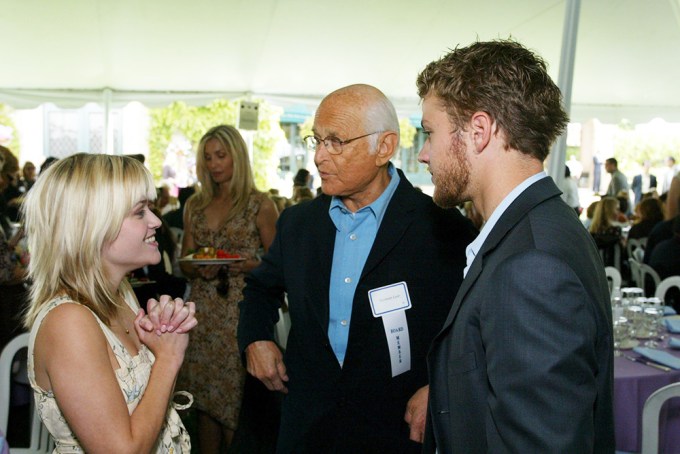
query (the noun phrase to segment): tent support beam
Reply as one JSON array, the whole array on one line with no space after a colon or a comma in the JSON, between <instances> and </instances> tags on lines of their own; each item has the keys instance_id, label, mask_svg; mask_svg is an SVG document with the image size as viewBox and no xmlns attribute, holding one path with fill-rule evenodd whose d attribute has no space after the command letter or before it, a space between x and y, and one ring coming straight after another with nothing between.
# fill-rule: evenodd
<instances>
[{"instance_id":1,"label":"tent support beam","mask_svg":"<svg viewBox=\"0 0 680 454\"><path fill-rule=\"evenodd\" d=\"M106 87L103 91L104 117L103 126L103 154L113 154L113 124L110 118L112 99L112 90Z\"/></svg>"},{"instance_id":2,"label":"tent support beam","mask_svg":"<svg viewBox=\"0 0 680 454\"><path fill-rule=\"evenodd\" d=\"M581 0L567 0L563 33L560 67L558 79L558 86L562 92L565 112L570 116L576 45L578 31L580 8ZM564 177L564 168L566 160L566 144L567 132L565 131L556 141L552 146L548 163L548 174L559 184Z\"/></svg>"}]
</instances>

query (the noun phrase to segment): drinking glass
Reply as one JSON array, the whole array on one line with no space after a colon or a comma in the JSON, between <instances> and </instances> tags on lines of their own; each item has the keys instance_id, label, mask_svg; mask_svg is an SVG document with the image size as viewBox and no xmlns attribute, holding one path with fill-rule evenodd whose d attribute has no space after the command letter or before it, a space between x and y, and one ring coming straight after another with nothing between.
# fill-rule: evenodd
<instances>
[{"instance_id":1,"label":"drinking glass","mask_svg":"<svg viewBox=\"0 0 680 454\"><path fill-rule=\"evenodd\" d=\"M630 325L628 319L625 317L618 317L613 320L614 356L622 356L621 349L632 348L629 347L631 339L630 334Z\"/></svg>"},{"instance_id":2,"label":"drinking glass","mask_svg":"<svg viewBox=\"0 0 680 454\"><path fill-rule=\"evenodd\" d=\"M651 348L657 348L660 344L656 341L660 334L663 315L663 308L654 304L646 304L643 309L644 317L644 323L647 341L643 345Z\"/></svg>"}]
</instances>

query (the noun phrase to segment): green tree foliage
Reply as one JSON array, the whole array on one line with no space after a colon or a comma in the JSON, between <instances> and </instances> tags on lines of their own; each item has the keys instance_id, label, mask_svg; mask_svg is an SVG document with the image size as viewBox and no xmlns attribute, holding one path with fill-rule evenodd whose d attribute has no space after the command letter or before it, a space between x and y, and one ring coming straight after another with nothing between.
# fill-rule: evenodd
<instances>
[{"instance_id":1,"label":"green tree foliage","mask_svg":"<svg viewBox=\"0 0 680 454\"><path fill-rule=\"evenodd\" d=\"M652 123L635 127L625 123L619 125L614 135L614 155L619 162L619 167L625 172L630 173L629 177L639 169L639 164L646 160L650 161L653 168L661 168L666 157L674 155L677 159L680 154L680 131L667 124L658 124L654 128Z\"/></svg>"},{"instance_id":2,"label":"green tree foliage","mask_svg":"<svg viewBox=\"0 0 680 454\"><path fill-rule=\"evenodd\" d=\"M313 131L312 130L313 126L314 118L313 116L309 116L304 122L299 125L299 136L301 140L305 137L309 135L313 135Z\"/></svg>"},{"instance_id":3,"label":"green tree foliage","mask_svg":"<svg viewBox=\"0 0 680 454\"><path fill-rule=\"evenodd\" d=\"M408 118L399 118L400 134L400 147L407 149L413 147L414 141L415 136L417 131Z\"/></svg>"},{"instance_id":4,"label":"green tree foliage","mask_svg":"<svg viewBox=\"0 0 680 454\"><path fill-rule=\"evenodd\" d=\"M231 100L219 99L206 106L189 106L182 102L175 102L164 108L150 109L151 123L149 138L149 166L157 182L161 179L163 163L165 159L166 152L174 134L183 134L191 143L194 151L204 133L212 127L221 124L236 126L239 107L239 100ZM270 185L270 181L276 170L275 153L276 143L285 137L284 133L279 124L279 119L282 113L282 109L274 107L260 100L258 130L253 133L249 132L243 132L244 138L248 144L251 133L253 148L253 170L257 187L262 190L266 190Z\"/></svg>"}]
</instances>

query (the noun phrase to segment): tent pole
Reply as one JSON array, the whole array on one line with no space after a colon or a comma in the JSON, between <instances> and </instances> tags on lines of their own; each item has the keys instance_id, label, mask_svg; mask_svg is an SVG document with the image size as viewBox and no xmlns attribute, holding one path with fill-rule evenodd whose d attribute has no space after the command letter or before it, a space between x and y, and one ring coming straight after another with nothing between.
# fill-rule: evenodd
<instances>
[{"instance_id":1,"label":"tent pole","mask_svg":"<svg viewBox=\"0 0 680 454\"><path fill-rule=\"evenodd\" d=\"M565 112L570 116L575 54L579 20L580 6L581 0L567 0L566 7L560 63L560 67L558 79L558 86L562 92ZM548 164L548 174L559 184L564 178L564 168L566 160L566 146L567 132L565 131L556 141L552 147Z\"/></svg>"},{"instance_id":2,"label":"tent pole","mask_svg":"<svg viewBox=\"0 0 680 454\"><path fill-rule=\"evenodd\" d=\"M109 88L105 88L103 92L104 98L104 103L103 138L102 150L103 154L108 154L112 153L112 140L113 136L112 132L112 124L110 120L110 115L112 95L112 90Z\"/></svg>"}]
</instances>

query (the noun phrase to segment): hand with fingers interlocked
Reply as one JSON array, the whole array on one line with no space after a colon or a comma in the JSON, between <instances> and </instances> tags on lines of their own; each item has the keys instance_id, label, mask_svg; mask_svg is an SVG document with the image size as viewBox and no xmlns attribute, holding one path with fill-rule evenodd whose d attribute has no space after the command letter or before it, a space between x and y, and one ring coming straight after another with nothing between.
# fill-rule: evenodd
<instances>
[{"instance_id":1,"label":"hand with fingers interlocked","mask_svg":"<svg viewBox=\"0 0 680 454\"><path fill-rule=\"evenodd\" d=\"M187 333L196 326L198 322L195 317L195 302L186 302L181 298L172 298L168 295L161 295L158 300L152 298L148 300L147 307L147 314L140 320L139 324L142 329L148 332L155 332L159 336L166 332Z\"/></svg>"}]
</instances>

